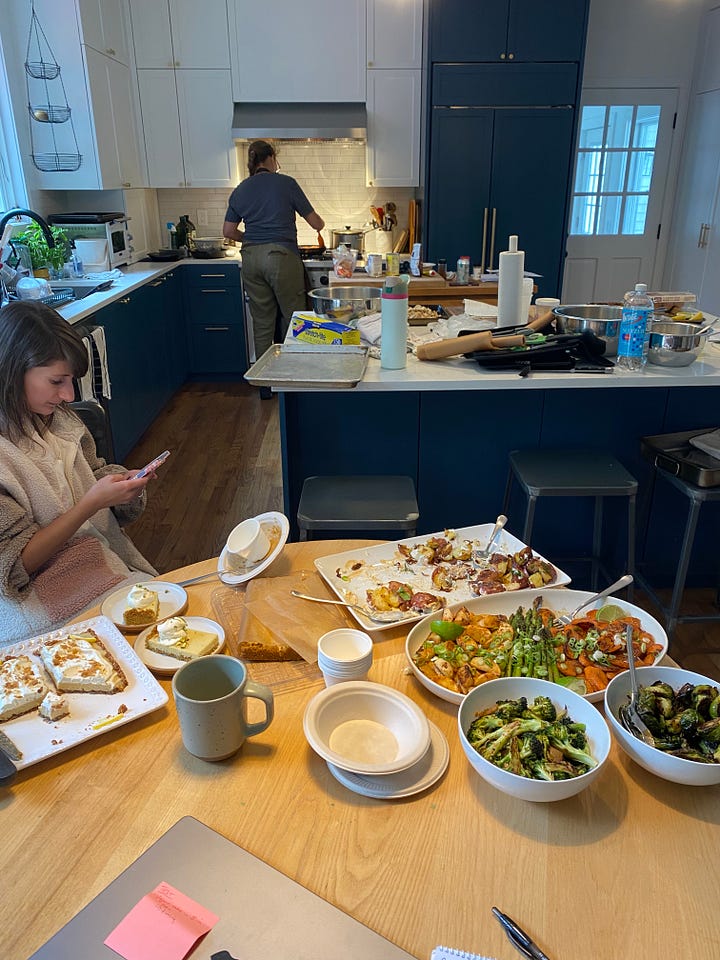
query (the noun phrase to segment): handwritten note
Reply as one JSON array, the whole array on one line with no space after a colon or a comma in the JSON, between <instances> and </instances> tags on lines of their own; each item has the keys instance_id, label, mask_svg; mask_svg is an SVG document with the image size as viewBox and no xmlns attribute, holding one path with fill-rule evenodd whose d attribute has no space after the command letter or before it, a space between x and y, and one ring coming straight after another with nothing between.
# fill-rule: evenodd
<instances>
[{"instance_id":1,"label":"handwritten note","mask_svg":"<svg viewBox=\"0 0 720 960\"><path fill-rule=\"evenodd\" d=\"M126 960L183 960L196 942L216 924L219 918L211 912L164 881L140 900L103 942Z\"/></svg>"}]
</instances>

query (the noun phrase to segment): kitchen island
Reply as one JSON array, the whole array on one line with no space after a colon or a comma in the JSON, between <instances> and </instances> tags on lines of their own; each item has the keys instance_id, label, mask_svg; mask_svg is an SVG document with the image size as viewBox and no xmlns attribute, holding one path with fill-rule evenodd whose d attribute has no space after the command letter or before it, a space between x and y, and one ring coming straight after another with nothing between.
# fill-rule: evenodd
<instances>
[{"instance_id":1,"label":"kitchen island","mask_svg":"<svg viewBox=\"0 0 720 960\"><path fill-rule=\"evenodd\" d=\"M183 816L191 815L422 960L440 943L502 960L518 957L489 911L494 904L515 918L552 960L657 960L704 960L718 956L720 875L714 865L720 830L720 787L685 787L659 779L634 764L613 744L605 771L586 791L568 800L548 804L520 801L495 791L470 768L458 740L457 707L439 699L408 674L404 648L405 627L397 626L377 635L369 679L394 687L411 697L448 740L451 761L441 780L425 793L391 802L353 794L333 778L325 762L310 749L303 735L302 718L309 700L323 687L318 667L299 663L250 664L252 678L273 685L276 717L266 732L249 740L235 758L213 764L194 759L182 746L169 678L159 678L170 699L165 707L23 770L13 785L0 792L4 828L0 857L0 956L5 960L25 960ZM365 546L366 542L290 543L262 576L280 577L312 568L314 558ZM209 940L201 941L188 956L203 960L219 949L252 960L239 943L221 939L229 926L221 920ZM286 946L277 957L306 956L295 929L280 930L276 916L258 916L255 922ZM213 616L213 600L220 587L216 581L189 587L188 615ZM177 582L216 568L215 559L163 576ZM100 942L113 926L108 922L94 949L76 960L117 957ZM198 858L196 871L212 871L216 865ZM138 887L136 902L150 890ZM206 909L215 905L196 896Z\"/></svg>"},{"instance_id":2,"label":"kitchen island","mask_svg":"<svg viewBox=\"0 0 720 960\"><path fill-rule=\"evenodd\" d=\"M720 426L720 346L708 344L698 361L681 369L648 365L644 373L534 373L522 379L516 372L489 371L464 357L424 363L409 355L405 371L384 370L372 357L362 381L351 390L284 389L280 395L284 477L284 511L294 524L304 477L327 474L405 474L415 479L419 505L418 534L491 521L502 511L510 450L526 448L584 448L612 452L639 481L637 556L651 576L671 583L687 507L683 498L663 484L655 488L653 466L641 457L640 440L643 436ZM588 556L592 538L592 501L542 501L537 510L532 546L548 557ZM707 504L703 530L698 533L689 583L714 585L717 574L717 553L711 528L718 529L716 504ZM623 555L621 505L610 502L606 510L605 539L612 557ZM522 530L526 503L516 489L511 501L509 529L518 536Z\"/></svg>"}]
</instances>

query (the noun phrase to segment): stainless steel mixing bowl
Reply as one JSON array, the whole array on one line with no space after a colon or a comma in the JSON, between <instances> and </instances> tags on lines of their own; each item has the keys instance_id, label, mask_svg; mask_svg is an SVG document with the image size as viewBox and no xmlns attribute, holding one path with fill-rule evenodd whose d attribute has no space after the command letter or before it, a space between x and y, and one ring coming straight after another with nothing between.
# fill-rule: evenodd
<instances>
[{"instance_id":1,"label":"stainless steel mixing bowl","mask_svg":"<svg viewBox=\"0 0 720 960\"><path fill-rule=\"evenodd\" d=\"M579 305L562 305L553 310L556 319L556 323L559 333L574 334L589 330L605 342L606 346L605 356L612 357L617 355L619 332L622 309L621 305L601 304L583 304Z\"/></svg>"},{"instance_id":2,"label":"stainless steel mixing bowl","mask_svg":"<svg viewBox=\"0 0 720 960\"><path fill-rule=\"evenodd\" d=\"M308 294L309 302L316 315L324 319L336 320L345 323L369 314L380 312L381 308L381 287L359 286L334 286L330 287L313 289Z\"/></svg>"},{"instance_id":3,"label":"stainless steel mixing bowl","mask_svg":"<svg viewBox=\"0 0 720 960\"><path fill-rule=\"evenodd\" d=\"M648 362L657 365L673 367L687 366L695 361L712 331L707 326L675 321L656 321L651 323Z\"/></svg>"}]
</instances>

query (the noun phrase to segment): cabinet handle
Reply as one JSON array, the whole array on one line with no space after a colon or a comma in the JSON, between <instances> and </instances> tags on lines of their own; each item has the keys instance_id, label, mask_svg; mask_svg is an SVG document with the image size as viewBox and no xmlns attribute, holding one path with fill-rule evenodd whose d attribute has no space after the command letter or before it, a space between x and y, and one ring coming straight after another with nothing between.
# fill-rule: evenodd
<instances>
[{"instance_id":1,"label":"cabinet handle","mask_svg":"<svg viewBox=\"0 0 720 960\"><path fill-rule=\"evenodd\" d=\"M173 63L173 64L175 67L179 67L181 64L179 60L175 60Z\"/></svg>"},{"instance_id":2,"label":"cabinet handle","mask_svg":"<svg viewBox=\"0 0 720 960\"><path fill-rule=\"evenodd\" d=\"M115 56L116 52L113 48L108 48L107 47L106 52L109 56Z\"/></svg>"},{"instance_id":3,"label":"cabinet handle","mask_svg":"<svg viewBox=\"0 0 720 960\"><path fill-rule=\"evenodd\" d=\"M211 274L203 273L199 276L204 279L209 278L223 278L225 277L224 273L215 274Z\"/></svg>"},{"instance_id":4,"label":"cabinet handle","mask_svg":"<svg viewBox=\"0 0 720 960\"><path fill-rule=\"evenodd\" d=\"M701 225L697 244L698 248L703 248L707 246L707 241L708 235L710 228L710 224L705 223L701 223Z\"/></svg>"},{"instance_id":5,"label":"cabinet handle","mask_svg":"<svg viewBox=\"0 0 720 960\"><path fill-rule=\"evenodd\" d=\"M208 332L223 331L228 331L230 328L227 326L207 326L203 328Z\"/></svg>"},{"instance_id":6,"label":"cabinet handle","mask_svg":"<svg viewBox=\"0 0 720 960\"><path fill-rule=\"evenodd\" d=\"M131 182L123 182L122 185L125 188L129 188L132 186Z\"/></svg>"},{"instance_id":7,"label":"cabinet handle","mask_svg":"<svg viewBox=\"0 0 720 960\"><path fill-rule=\"evenodd\" d=\"M509 55L508 53L508 59L514 59L514 53L510 53Z\"/></svg>"},{"instance_id":8,"label":"cabinet handle","mask_svg":"<svg viewBox=\"0 0 720 960\"><path fill-rule=\"evenodd\" d=\"M122 304L128 303L132 302L130 297L126 297L125 298L121 298L118 302Z\"/></svg>"},{"instance_id":9,"label":"cabinet handle","mask_svg":"<svg viewBox=\"0 0 720 960\"><path fill-rule=\"evenodd\" d=\"M158 287L162 285L162 280L157 280L157 281L149 283L149 286L154 287Z\"/></svg>"},{"instance_id":10,"label":"cabinet handle","mask_svg":"<svg viewBox=\"0 0 720 960\"><path fill-rule=\"evenodd\" d=\"M506 54L504 52L500 54L500 59L504 59L506 58Z\"/></svg>"},{"instance_id":11,"label":"cabinet handle","mask_svg":"<svg viewBox=\"0 0 720 960\"><path fill-rule=\"evenodd\" d=\"M206 294L225 294L227 291L224 289L217 289L201 288L201 293Z\"/></svg>"},{"instance_id":12,"label":"cabinet handle","mask_svg":"<svg viewBox=\"0 0 720 960\"><path fill-rule=\"evenodd\" d=\"M367 66L370 68L374 67L373 66L373 61L368 61Z\"/></svg>"},{"instance_id":13,"label":"cabinet handle","mask_svg":"<svg viewBox=\"0 0 720 960\"><path fill-rule=\"evenodd\" d=\"M495 242L496 220L496 208L492 208L491 231L490 248L489 265L488 270L493 271L494 252Z\"/></svg>"},{"instance_id":14,"label":"cabinet handle","mask_svg":"<svg viewBox=\"0 0 720 960\"><path fill-rule=\"evenodd\" d=\"M485 273L486 255L487 237L488 215L488 208L484 207L483 226L482 244L481 263L481 274Z\"/></svg>"}]
</instances>

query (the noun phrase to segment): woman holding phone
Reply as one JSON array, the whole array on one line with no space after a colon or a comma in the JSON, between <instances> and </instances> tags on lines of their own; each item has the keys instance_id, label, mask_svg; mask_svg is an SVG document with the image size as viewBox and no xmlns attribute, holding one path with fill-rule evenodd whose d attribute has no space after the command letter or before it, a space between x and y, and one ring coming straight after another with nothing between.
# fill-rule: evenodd
<instances>
[{"instance_id":1,"label":"woman holding phone","mask_svg":"<svg viewBox=\"0 0 720 960\"><path fill-rule=\"evenodd\" d=\"M0 308L0 644L23 639L62 625L124 582L133 583L157 574L120 527L138 517L144 508L146 486L153 473L143 478L121 466L109 464L97 456L91 433L67 405L74 399L74 380L87 372L88 356L78 334L56 311L36 301L17 301Z\"/></svg>"}]
</instances>

